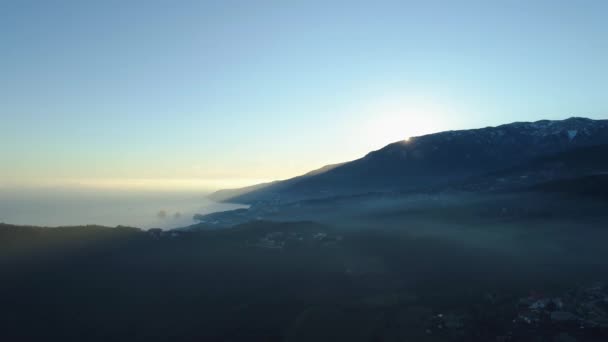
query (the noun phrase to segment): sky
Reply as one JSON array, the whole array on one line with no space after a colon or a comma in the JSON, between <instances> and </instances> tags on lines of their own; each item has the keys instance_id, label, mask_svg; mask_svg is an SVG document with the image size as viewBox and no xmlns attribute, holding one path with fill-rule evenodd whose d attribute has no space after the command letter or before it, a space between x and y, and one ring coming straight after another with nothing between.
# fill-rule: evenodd
<instances>
[{"instance_id":1,"label":"sky","mask_svg":"<svg viewBox=\"0 0 608 342\"><path fill-rule=\"evenodd\" d=\"M608 38L608 1L463 1L230 1L60 1L1 0L0 4L0 187L35 187L54 186L122 188L209 189L238 186L295 176L324 165L356 159L391 142L444 130L482 127L512 122L571 117L608 118Z\"/></svg>"}]
</instances>

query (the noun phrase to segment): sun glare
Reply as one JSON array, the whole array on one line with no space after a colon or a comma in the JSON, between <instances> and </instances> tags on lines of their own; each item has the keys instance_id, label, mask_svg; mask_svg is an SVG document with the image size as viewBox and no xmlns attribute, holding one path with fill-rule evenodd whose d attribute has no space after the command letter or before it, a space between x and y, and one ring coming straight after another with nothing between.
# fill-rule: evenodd
<instances>
[{"instance_id":1,"label":"sun glare","mask_svg":"<svg viewBox=\"0 0 608 342\"><path fill-rule=\"evenodd\" d=\"M399 141L407 142L413 137L436 132L446 129L449 125L451 110L440 102L424 98L405 98L403 99L382 101L370 106L366 111L366 116L371 119L365 120L363 127L364 133L371 139L371 143L375 148L379 148L387 144Z\"/></svg>"}]
</instances>

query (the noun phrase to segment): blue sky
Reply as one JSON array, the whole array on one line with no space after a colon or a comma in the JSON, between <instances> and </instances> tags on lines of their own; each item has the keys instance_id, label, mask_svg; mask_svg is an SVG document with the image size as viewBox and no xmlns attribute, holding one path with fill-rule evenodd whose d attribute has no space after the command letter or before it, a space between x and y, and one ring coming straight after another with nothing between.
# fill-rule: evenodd
<instances>
[{"instance_id":1,"label":"blue sky","mask_svg":"<svg viewBox=\"0 0 608 342\"><path fill-rule=\"evenodd\" d=\"M84 185L117 187L138 186L222 187L293 176L326 164L354 159L395 140L443 130L480 127L516 121L565 118L573 115L607 119L608 34L607 1L167 1L24 1L0 2L0 166L0 186Z\"/></svg>"}]
</instances>

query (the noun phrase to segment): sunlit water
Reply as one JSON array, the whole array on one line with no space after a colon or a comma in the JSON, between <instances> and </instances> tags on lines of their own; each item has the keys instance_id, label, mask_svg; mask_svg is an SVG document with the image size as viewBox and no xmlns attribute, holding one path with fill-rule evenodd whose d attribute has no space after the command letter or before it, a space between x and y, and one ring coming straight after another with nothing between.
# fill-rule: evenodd
<instances>
[{"instance_id":1,"label":"sunlit water","mask_svg":"<svg viewBox=\"0 0 608 342\"><path fill-rule=\"evenodd\" d=\"M94 224L109 226L123 225L144 228L151 228L156 227L166 229L181 227L196 223L192 218L194 214L203 214L240 208L245 206L210 201L204 194L189 192L161 192L141 191L137 192L55 190L0 190L0 222L23 225L54 226Z\"/></svg>"}]
</instances>

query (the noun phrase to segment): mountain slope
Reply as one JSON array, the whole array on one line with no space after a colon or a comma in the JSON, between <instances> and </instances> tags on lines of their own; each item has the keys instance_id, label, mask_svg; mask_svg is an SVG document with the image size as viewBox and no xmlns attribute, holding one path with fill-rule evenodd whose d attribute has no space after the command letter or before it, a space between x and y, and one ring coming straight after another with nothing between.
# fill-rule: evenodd
<instances>
[{"instance_id":1,"label":"mountain slope","mask_svg":"<svg viewBox=\"0 0 608 342\"><path fill-rule=\"evenodd\" d=\"M589 177L608 174L608 145L603 144L577 148L546 156L539 157L513 167L494 172L481 176L477 176L448 186L438 187L439 190L450 190L474 192L501 191L506 191L528 189L537 189L536 185L563 180Z\"/></svg>"},{"instance_id":2,"label":"mountain slope","mask_svg":"<svg viewBox=\"0 0 608 342\"><path fill-rule=\"evenodd\" d=\"M250 193L253 194L265 192L268 193L278 193L284 189L288 188L291 185L300 181L301 180L330 171L335 168L345 164L346 163L338 163L324 166L318 169L309 172L303 175L282 181L276 181L254 185L242 188L232 189L225 189L217 191L211 194L209 198L216 201L228 201L243 197Z\"/></svg>"},{"instance_id":3,"label":"mountain slope","mask_svg":"<svg viewBox=\"0 0 608 342\"><path fill-rule=\"evenodd\" d=\"M549 193L558 193L572 195L588 196L598 199L608 200L608 174L595 174L584 176L564 179L560 179L536 185L530 188L534 191Z\"/></svg>"},{"instance_id":4,"label":"mountain slope","mask_svg":"<svg viewBox=\"0 0 608 342\"><path fill-rule=\"evenodd\" d=\"M548 156L588 146L608 144L608 120L593 120L582 118L571 118L566 120L556 121L518 122L499 126L476 129L444 132L411 138L410 140L393 143L360 159L339 165L319 173L315 173L277 182L224 199L235 202L252 203L259 201L276 201L285 202L307 199L372 192L400 191L451 183L513 167L543 156Z\"/></svg>"}]
</instances>

